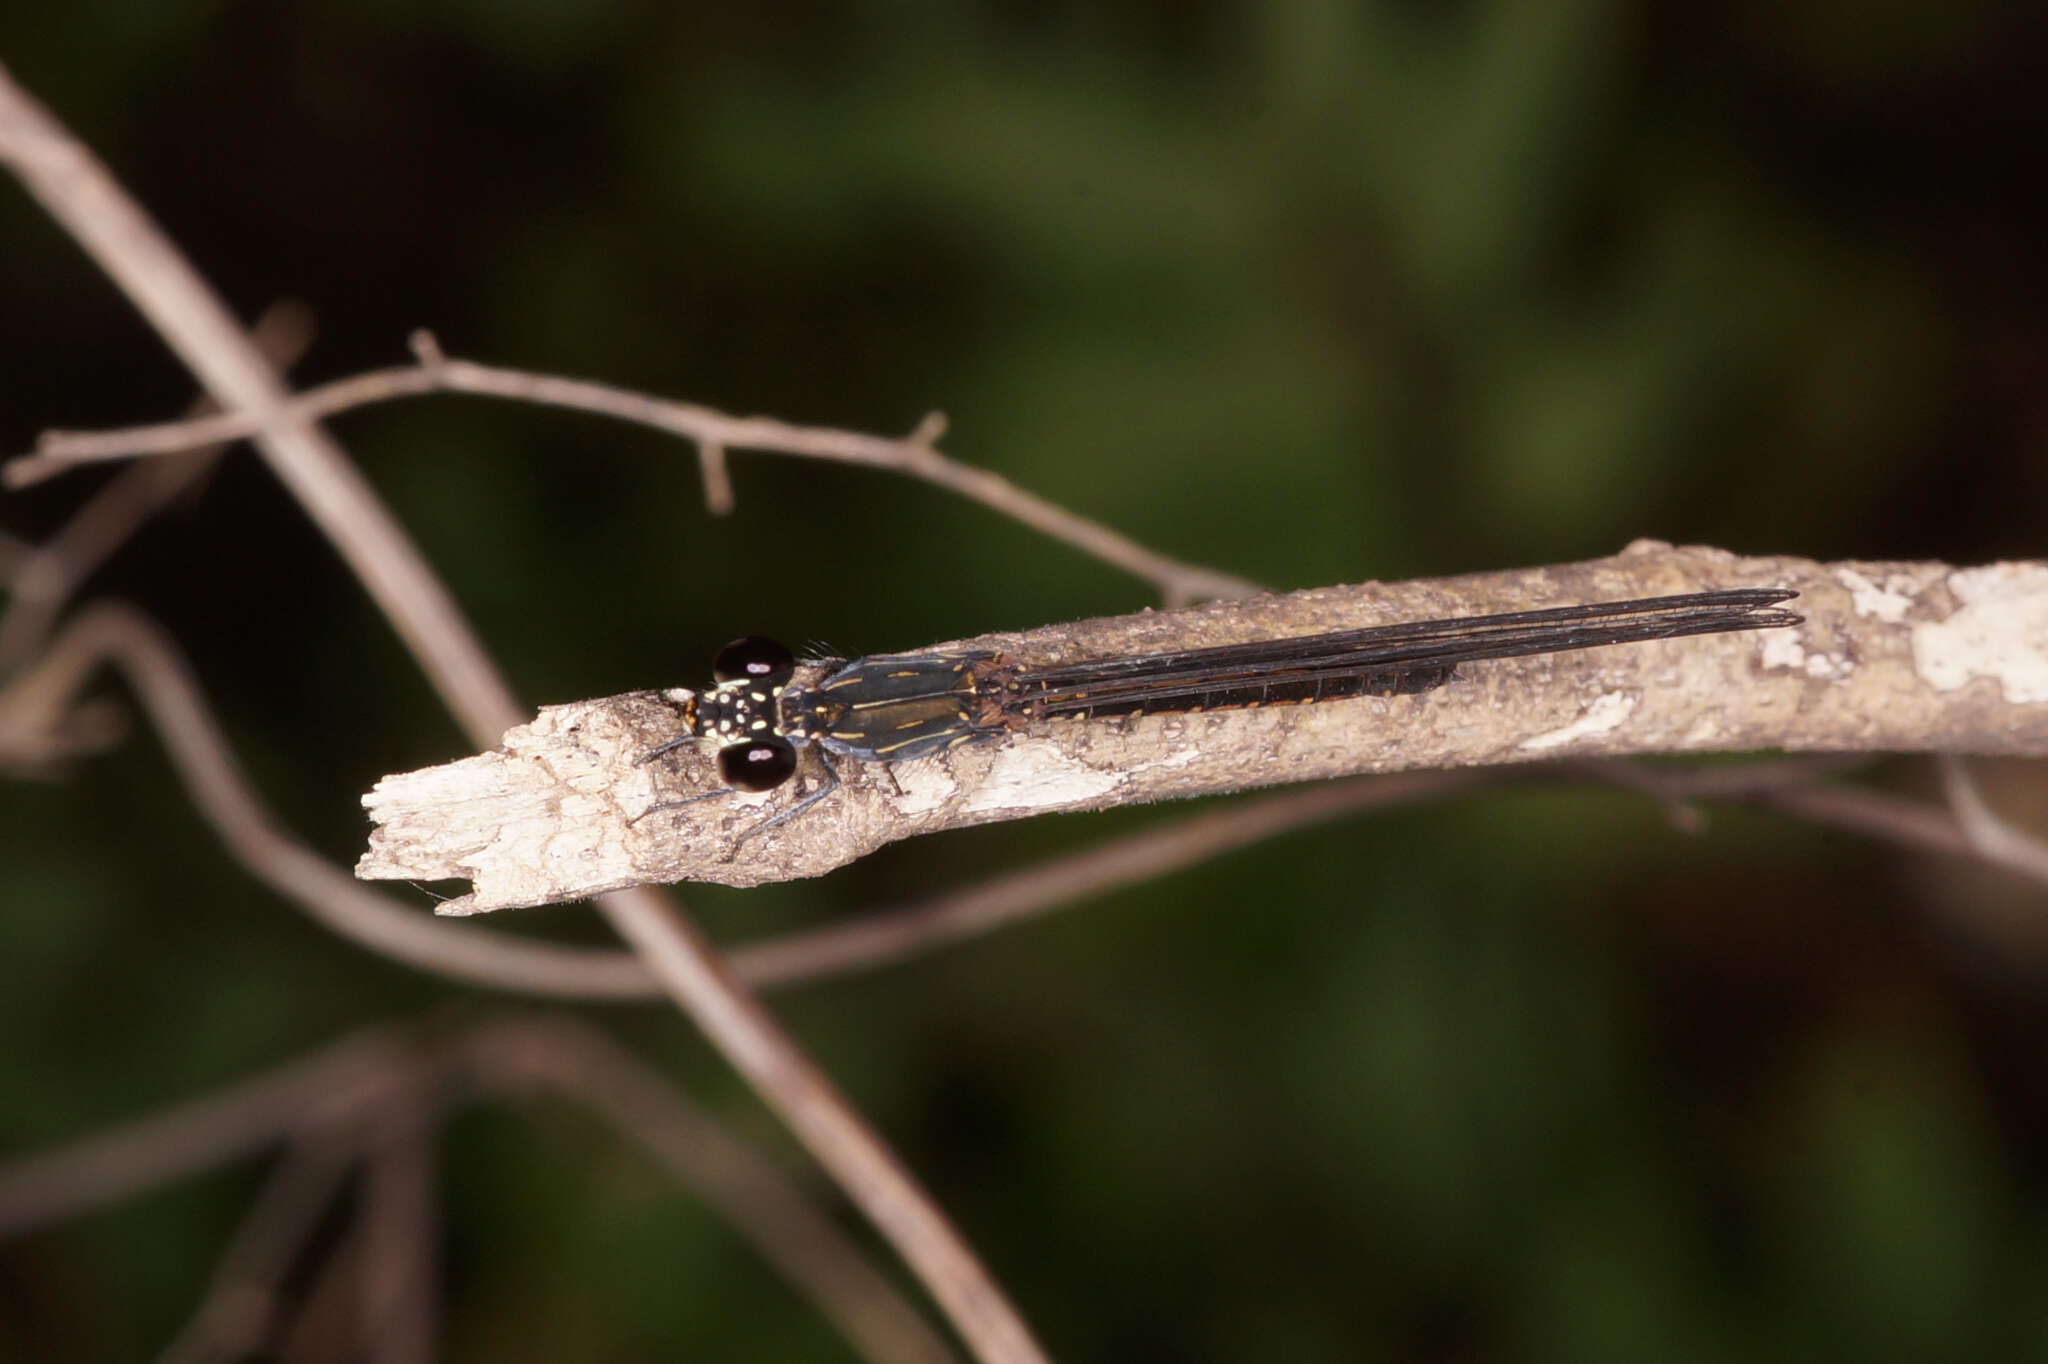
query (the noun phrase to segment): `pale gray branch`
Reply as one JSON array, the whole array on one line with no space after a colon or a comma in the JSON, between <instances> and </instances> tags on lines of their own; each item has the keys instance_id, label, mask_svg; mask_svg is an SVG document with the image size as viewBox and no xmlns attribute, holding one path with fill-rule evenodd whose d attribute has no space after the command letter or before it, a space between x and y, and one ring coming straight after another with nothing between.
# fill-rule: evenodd
<instances>
[{"instance_id":1,"label":"pale gray branch","mask_svg":"<svg viewBox=\"0 0 2048 1364\"><path fill-rule=\"evenodd\" d=\"M443 907L454 914L574 898L635 882L695 879L743 886L823 873L898 838L992 821L1374 772L1519 763L1556 758L1734 750L2048 752L2048 564L2016 563L1985 568L1738 558L1720 551L1642 543L1611 559L1526 571L1308 592L990 636L946 646L1052 662L1310 633L1362 625L1741 586L1796 588L1803 626L1633 644L1466 666L1449 686L1423 694L1205 714L1041 723L995 741L904 764L838 762L845 786L792 821L752 835L754 826L798 797L792 787L654 808L719 788L701 745L645 762L648 752L680 732L676 707L654 690L547 708L488 753L384 780L365 800L377 824L358 876L471 880L474 892Z\"/></svg>"}]
</instances>

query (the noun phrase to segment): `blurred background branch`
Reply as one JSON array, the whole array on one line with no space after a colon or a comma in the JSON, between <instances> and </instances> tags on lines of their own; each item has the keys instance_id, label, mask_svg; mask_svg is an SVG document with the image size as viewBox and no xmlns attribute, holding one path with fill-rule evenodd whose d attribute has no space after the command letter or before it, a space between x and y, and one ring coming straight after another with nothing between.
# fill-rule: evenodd
<instances>
[{"instance_id":1,"label":"blurred background branch","mask_svg":"<svg viewBox=\"0 0 2048 1364\"><path fill-rule=\"evenodd\" d=\"M381 1029L329 1047L276 1072L0 1171L0 1238L10 1237L277 1144L286 1149L221 1262L206 1300L166 1358L244 1358L280 1334L278 1288L318 1233L322 1209L340 1190L340 1175L358 1161L368 1166L361 1213L377 1246L366 1250L355 1272L367 1276L359 1337L373 1345L383 1331L401 1332L398 1344L368 1352L374 1358L431 1355L436 1221L425 1208L440 1123L474 1099L548 1094L586 1109L640 1144L680 1184L711 1204L872 1360L927 1364L954 1357L805 1192L734 1134L684 1100L664 1078L591 1028L566 1017L509 1015L436 1030Z\"/></svg>"}]
</instances>

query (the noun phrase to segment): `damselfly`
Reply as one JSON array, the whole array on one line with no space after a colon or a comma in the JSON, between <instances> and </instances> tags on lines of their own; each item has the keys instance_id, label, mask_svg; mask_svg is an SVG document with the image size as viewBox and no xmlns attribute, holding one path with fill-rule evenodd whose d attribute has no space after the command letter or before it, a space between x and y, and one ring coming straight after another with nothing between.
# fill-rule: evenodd
<instances>
[{"instance_id":1,"label":"damselfly","mask_svg":"<svg viewBox=\"0 0 2048 1364\"><path fill-rule=\"evenodd\" d=\"M732 641L714 659L712 689L664 693L681 711L685 733L649 753L644 762L700 740L716 744L716 767L725 789L656 806L645 813L737 791L767 792L795 776L800 748L815 748L825 777L816 790L742 833L740 841L790 820L831 794L841 782L832 757L879 763L909 760L1004 736L1039 720L1196 712L1416 693L1444 686L1462 664L1692 635L1793 626L1803 618L1776 605L1798 595L1786 589L1730 589L1498 614L1427 620L1199 648L1134 654L1043 665L990 652L933 652L804 661L823 672L815 681L795 682L798 661L781 644L755 636Z\"/></svg>"}]
</instances>

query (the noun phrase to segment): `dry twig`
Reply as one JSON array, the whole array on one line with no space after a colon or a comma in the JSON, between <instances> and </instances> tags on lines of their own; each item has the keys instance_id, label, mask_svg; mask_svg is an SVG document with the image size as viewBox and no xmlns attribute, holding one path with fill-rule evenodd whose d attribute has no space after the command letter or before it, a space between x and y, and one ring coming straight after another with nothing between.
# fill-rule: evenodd
<instances>
[{"instance_id":1,"label":"dry twig","mask_svg":"<svg viewBox=\"0 0 2048 1364\"><path fill-rule=\"evenodd\" d=\"M2048 564L2026 563L1962 570L1935 564L1821 564L1795 559L1751 559L1643 542L1615 559L1522 572L1315 592L1096 621L945 646L1051 662L1309 633L1356 625L1738 586L1795 587L1804 627L1637 644L1469 666L1449 687L1419 695L1112 721L1052 722L933 758L892 765L840 761L841 789L791 822L755 833L764 818L798 797L791 789L663 807L718 785L694 746L652 764L643 758L678 732L675 708L651 691L546 709L489 753L386 780L365 800L379 823L359 876L472 880L474 892L442 906L456 914L578 897L635 881L697 879L745 885L822 873L899 837L1004 819L1370 772L1705 750L2048 752Z\"/></svg>"},{"instance_id":2,"label":"dry twig","mask_svg":"<svg viewBox=\"0 0 2048 1364\"><path fill-rule=\"evenodd\" d=\"M983 470L948 459L935 448L946 423L934 413L904 438L887 438L828 428L805 427L766 417L735 417L704 406L654 397L605 384L446 358L430 334L421 332L411 339L418 365L361 374L302 392L284 403L293 419L307 423L367 404L437 393L461 393L554 406L629 421L690 440L698 447L709 509L721 514L734 504L723 460L728 449L794 455L902 473L954 492L1155 584L1168 604L1251 595L1260 589L1245 579L1174 560ZM233 410L217 416L107 432L50 432L35 452L5 465L6 484L19 488L85 463L169 454L224 440L254 438L263 427L259 415Z\"/></svg>"}]
</instances>

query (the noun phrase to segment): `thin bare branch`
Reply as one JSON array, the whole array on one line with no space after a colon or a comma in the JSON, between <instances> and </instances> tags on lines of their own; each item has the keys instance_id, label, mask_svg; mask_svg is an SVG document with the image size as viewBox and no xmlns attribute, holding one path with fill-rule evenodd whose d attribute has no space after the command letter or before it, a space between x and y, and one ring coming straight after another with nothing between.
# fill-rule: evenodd
<instances>
[{"instance_id":1,"label":"thin bare branch","mask_svg":"<svg viewBox=\"0 0 2048 1364\"><path fill-rule=\"evenodd\" d=\"M957 493L1154 584L1168 604L1252 595L1261 589L1244 579L1172 559L1012 484L993 473L951 460L934 447L945 423L928 418L906 438L881 437L835 429L801 426L766 417L735 417L700 405L665 399L604 384L445 358L429 335L415 334L418 365L363 373L302 392L287 404L293 416L307 423L360 406L435 393L461 393L566 408L638 424L695 442L704 453L708 503L717 512L721 505L710 451L742 450L834 461L906 474ZM222 416L100 433L50 432L34 453L6 464L4 481L18 488L82 463L171 453L201 444L253 436L259 416L231 412Z\"/></svg>"},{"instance_id":2,"label":"thin bare branch","mask_svg":"<svg viewBox=\"0 0 2048 1364\"><path fill-rule=\"evenodd\" d=\"M1147 882L1267 839L1367 810L1452 795L1487 783L1493 775L1471 770L1362 778L1245 802L1165 823L1159 828L1111 840L1081 852L997 876L918 904L867 914L840 924L747 943L730 951L727 959L747 981L765 989L867 970L927 953L1124 886Z\"/></svg>"},{"instance_id":3,"label":"thin bare branch","mask_svg":"<svg viewBox=\"0 0 2048 1364\"><path fill-rule=\"evenodd\" d=\"M1651 796L1670 809L1689 809L1691 802L1773 803L1788 813L1805 815L1802 799L1811 794L1814 822L1840 824L1879 839L1968 858L1973 850L1959 837L1926 836L1941 812L1883 797L1810 786L1819 779L1871 762L1871 755L1853 754L1752 761L1735 766L1672 770L1619 761L1531 765L1520 769L1467 769L1361 778L1300 792L1264 797L1178 820L1012 873L1001 874L919 904L870 912L847 922L742 944L728 951L728 960L752 985L775 988L888 965L1063 908L1121 886L1148 882L1273 837L1359 812L1517 784L1586 781L1623 787ZM1673 821L1682 833L1703 834L1705 822L1697 816ZM1867 818L1857 823L1839 815L1841 793ZM1900 813L1902 821L1891 824L1873 810Z\"/></svg>"},{"instance_id":4,"label":"thin bare branch","mask_svg":"<svg viewBox=\"0 0 2048 1364\"><path fill-rule=\"evenodd\" d=\"M360 1333L360 1300L368 1237L360 1218L345 1226L341 1235L317 1264L309 1286L299 1295L296 1307L279 1338L276 1354L280 1364L355 1364L366 1357L367 1345Z\"/></svg>"},{"instance_id":5,"label":"thin bare branch","mask_svg":"<svg viewBox=\"0 0 2048 1364\"><path fill-rule=\"evenodd\" d=\"M830 1219L814 1206L780 1169L693 1106L661 1076L602 1033L564 1014L509 1019L475 1028L462 1043L484 1087L523 1093L542 1085L590 1109L637 1142L680 1181L708 1201L827 1316L867 1358L879 1364L947 1364L956 1357Z\"/></svg>"},{"instance_id":6,"label":"thin bare branch","mask_svg":"<svg viewBox=\"0 0 2048 1364\"><path fill-rule=\"evenodd\" d=\"M361 1334L372 1364L429 1364L436 1353L438 1326L439 1231L436 1190L435 1152L439 1105L428 1092L387 1105L378 1117L365 1148L367 1164L362 1219L364 1253L360 1281Z\"/></svg>"},{"instance_id":7,"label":"thin bare branch","mask_svg":"<svg viewBox=\"0 0 2048 1364\"><path fill-rule=\"evenodd\" d=\"M638 951L669 992L776 1111L919 1276L983 1364L1037 1364L1045 1358L1028 1329L973 1252L906 1168L774 1021L691 923L649 890L608 893L598 904L615 931Z\"/></svg>"},{"instance_id":8,"label":"thin bare branch","mask_svg":"<svg viewBox=\"0 0 2048 1364\"><path fill-rule=\"evenodd\" d=\"M66 718L74 698L100 661L118 665L142 700L195 804L236 858L258 878L334 932L376 952L467 983L555 998L644 999L656 992L651 975L637 959L623 952L550 945L507 936L446 931L451 927L374 893L279 829L244 780L182 656L161 629L136 610L117 603L100 602L79 613L37 664L0 692L0 761L45 763L76 743Z\"/></svg>"},{"instance_id":9,"label":"thin bare branch","mask_svg":"<svg viewBox=\"0 0 2048 1364\"><path fill-rule=\"evenodd\" d=\"M1674 769L1620 760L1576 762L1563 765L1563 772L1591 782L1619 787L1645 795L1658 802L1668 823L1679 833L1696 836L1706 833L1707 821L1697 803L1716 800L1738 800L1765 792L1811 784L1826 777L1869 764L1874 758L1867 754L1826 754L1817 756L1753 760L1736 766Z\"/></svg>"},{"instance_id":10,"label":"thin bare branch","mask_svg":"<svg viewBox=\"0 0 2048 1364\"><path fill-rule=\"evenodd\" d=\"M0 1238L10 1237L252 1153L293 1135L349 1122L384 1101L414 1062L410 1049L390 1030L373 1030L277 1070L61 1148L0 1169Z\"/></svg>"},{"instance_id":11,"label":"thin bare branch","mask_svg":"<svg viewBox=\"0 0 2048 1364\"><path fill-rule=\"evenodd\" d=\"M220 1260L204 1300L187 1325L157 1359L157 1364L221 1364L255 1355L275 1326L279 1288L341 1187L356 1154L353 1144L326 1131L305 1135L287 1148Z\"/></svg>"},{"instance_id":12,"label":"thin bare branch","mask_svg":"<svg viewBox=\"0 0 2048 1364\"><path fill-rule=\"evenodd\" d=\"M857 1247L787 1174L686 1100L660 1075L593 1028L565 1015L511 1015L482 1021L442 1037L379 1028L198 1100L0 1169L0 1238L68 1217L286 1140L292 1146L224 1258L204 1305L165 1357L189 1363L244 1354L274 1323L273 1289L348 1166L363 1153L391 1152L406 1163L369 1172L368 1259L356 1265L366 1292L383 1305L370 1313L373 1325L401 1311L414 1314L404 1340L425 1339L430 1303L401 1301L427 1273L414 1240L431 1213L428 1137L443 1106L477 1096L526 1095L541 1087L587 1109L642 1144L672 1176L719 1212L876 1364L945 1364L954 1357Z\"/></svg>"},{"instance_id":13,"label":"thin bare branch","mask_svg":"<svg viewBox=\"0 0 2048 1364\"><path fill-rule=\"evenodd\" d=\"M1974 845L1969 831L1949 808L1863 789L1831 786L1813 786L1766 790L1744 798L1745 802L1802 818L1813 823L1843 829L1897 845L1994 865L2040 884L2048 885L2048 871L2022 859L1991 858Z\"/></svg>"},{"instance_id":14,"label":"thin bare branch","mask_svg":"<svg viewBox=\"0 0 2048 1364\"><path fill-rule=\"evenodd\" d=\"M2048 885L2048 843L2022 831L2000 818L1984 801L1962 758L1946 753L1938 758L1944 793L1959 828L1970 848L1984 860Z\"/></svg>"}]
</instances>

